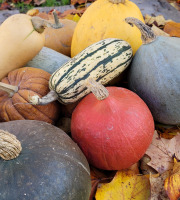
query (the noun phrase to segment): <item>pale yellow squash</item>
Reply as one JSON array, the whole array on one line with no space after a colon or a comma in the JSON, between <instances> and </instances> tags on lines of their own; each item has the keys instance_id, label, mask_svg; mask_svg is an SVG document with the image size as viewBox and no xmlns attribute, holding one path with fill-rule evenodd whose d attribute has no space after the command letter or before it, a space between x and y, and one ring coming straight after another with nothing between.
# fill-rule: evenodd
<instances>
[{"instance_id":1,"label":"pale yellow squash","mask_svg":"<svg viewBox=\"0 0 180 200\"><path fill-rule=\"evenodd\" d=\"M97 0L89 6L80 19L75 28L72 40L71 49L71 57L73 57L88 46L96 42L106 38L115 38L122 39L128 42L131 46L133 50L133 55L142 44L141 38L141 34L137 27L132 27L124 21L126 17L134 17L144 22L144 20L141 12L137 5L132 2L128 0L118 0L111 2L111 0Z\"/></svg>"},{"instance_id":2,"label":"pale yellow squash","mask_svg":"<svg viewBox=\"0 0 180 200\"><path fill-rule=\"evenodd\" d=\"M33 18L34 21L32 23L32 17L29 16L25 14L16 14L11 16L4 21L0 27L0 79L1 79L6 76L9 72L15 69L22 67L35 56L37 55L44 45L45 41L45 36L43 32L45 25L45 21L39 20L41 18ZM38 23L39 27L40 28L35 28L35 24Z\"/></svg>"}]
</instances>

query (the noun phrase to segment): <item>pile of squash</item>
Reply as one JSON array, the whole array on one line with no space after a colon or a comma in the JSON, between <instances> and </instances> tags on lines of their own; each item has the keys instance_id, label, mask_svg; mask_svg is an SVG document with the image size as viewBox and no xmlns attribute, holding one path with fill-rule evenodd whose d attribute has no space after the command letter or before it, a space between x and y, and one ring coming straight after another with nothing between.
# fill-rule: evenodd
<instances>
[{"instance_id":1,"label":"pile of squash","mask_svg":"<svg viewBox=\"0 0 180 200\"><path fill-rule=\"evenodd\" d=\"M171 125L180 125L180 73L179 62L180 39L175 37L156 36L149 26L144 23L144 19L138 7L132 2L128 0L97 0L88 7L77 23L70 20L59 20L57 13L53 12L53 19L49 15L41 14L30 16L26 14L16 14L4 21L0 27L0 158L0 183L1 189L0 200L12 199L17 200L22 199L43 199L88 200L91 192L90 165L105 170L119 170L128 168L142 158L152 141L156 122Z\"/></svg>"}]
</instances>

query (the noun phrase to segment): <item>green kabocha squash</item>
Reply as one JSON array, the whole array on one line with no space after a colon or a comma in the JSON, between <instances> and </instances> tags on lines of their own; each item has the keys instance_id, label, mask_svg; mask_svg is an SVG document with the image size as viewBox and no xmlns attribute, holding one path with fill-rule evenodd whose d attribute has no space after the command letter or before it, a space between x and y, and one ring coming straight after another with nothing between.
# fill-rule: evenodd
<instances>
[{"instance_id":1,"label":"green kabocha squash","mask_svg":"<svg viewBox=\"0 0 180 200\"><path fill-rule=\"evenodd\" d=\"M74 103L89 93L91 92L86 86L86 81L90 77L104 85L106 84L119 75L128 67L132 59L132 51L131 47L128 42L118 39L113 38L109 38L100 41L91 45L85 49L77 55L54 72L51 76L49 82L50 93L40 99L39 96L34 96L30 97L31 104L40 105L46 104L55 100L58 99L61 103L66 104Z\"/></svg>"},{"instance_id":2,"label":"green kabocha squash","mask_svg":"<svg viewBox=\"0 0 180 200\"><path fill-rule=\"evenodd\" d=\"M72 39L71 48L71 57L73 57L81 51L90 45L106 38L118 38L126 41L131 45L134 55L137 50L142 44L140 31L135 27L130 29L127 23L123 20L127 17L135 17L144 22L143 16L140 10L136 4L131 1L127 0L97 0L90 5L86 10L78 22L75 28Z\"/></svg>"},{"instance_id":3,"label":"green kabocha squash","mask_svg":"<svg viewBox=\"0 0 180 200\"><path fill-rule=\"evenodd\" d=\"M173 37L155 36L151 29L140 21L134 18L127 18L126 22L130 24L135 24L140 30L142 34L142 39L144 44L139 48L134 57L130 68L128 81L130 89L137 93L146 103L150 109L152 113L155 120L161 123L166 124L175 125L180 124L180 53L180 38Z\"/></svg>"},{"instance_id":4,"label":"green kabocha squash","mask_svg":"<svg viewBox=\"0 0 180 200\"><path fill-rule=\"evenodd\" d=\"M0 123L0 156L3 158L0 158L0 199L3 200L88 200L89 198L91 187L90 172L88 163L84 155L77 145L67 134L60 129L48 123L34 120L18 120L16 121L6 122Z\"/></svg>"}]
</instances>

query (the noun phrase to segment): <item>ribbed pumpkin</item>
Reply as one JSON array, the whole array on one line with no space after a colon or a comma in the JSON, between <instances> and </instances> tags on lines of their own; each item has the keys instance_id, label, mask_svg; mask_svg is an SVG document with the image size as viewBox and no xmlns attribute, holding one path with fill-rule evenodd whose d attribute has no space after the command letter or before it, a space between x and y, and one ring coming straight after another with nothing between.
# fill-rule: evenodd
<instances>
[{"instance_id":1,"label":"ribbed pumpkin","mask_svg":"<svg viewBox=\"0 0 180 200\"><path fill-rule=\"evenodd\" d=\"M151 142L154 132L154 123L152 115L147 106L141 98L133 92L127 89L118 87L109 87L105 88L92 82L89 88L91 89L94 94L89 94L83 98L72 113L71 126L71 131L72 137L80 147L84 153L90 164L98 168L108 170L119 170L127 168L138 161L144 154ZM94 96L96 95L98 99Z\"/></svg>"},{"instance_id":2,"label":"ribbed pumpkin","mask_svg":"<svg viewBox=\"0 0 180 200\"><path fill-rule=\"evenodd\" d=\"M118 38L127 41L131 45L134 54L141 45L142 44L140 31L136 27L130 28L126 23L124 19L127 17L135 17L144 22L144 20L141 12L137 5L132 2L128 0L119 0L115 1L111 0L97 0L89 6L80 19L75 28L72 40L71 49L71 57L73 57L88 46L103 39L108 38Z\"/></svg>"},{"instance_id":3,"label":"ribbed pumpkin","mask_svg":"<svg viewBox=\"0 0 180 200\"><path fill-rule=\"evenodd\" d=\"M0 121L4 121L21 120L26 119L43 121L54 124L59 117L60 109L60 105L57 101L44 106L35 106L28 103L28 99L30 95L38 95L42 96L46 95L49 91L48 83L50 75L49 73L43 70L29 67L25 67L23 68L17 69L13 71L9 72L8 76L2 79L2 81L0 84ZM8 90L8 93L1 89Z\"/></svg>"}]
</instances>

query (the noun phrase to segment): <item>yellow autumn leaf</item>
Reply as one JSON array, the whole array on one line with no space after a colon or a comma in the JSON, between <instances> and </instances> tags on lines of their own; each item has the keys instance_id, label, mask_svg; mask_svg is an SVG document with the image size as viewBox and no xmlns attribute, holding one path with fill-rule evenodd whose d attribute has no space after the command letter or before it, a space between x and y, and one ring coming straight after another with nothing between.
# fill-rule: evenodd
<instances>
[{"instance_id":1,"label":"yellow autumn leaf","mask_svg":"<svg viewBox=\"0 0 180 200\"><path fill-rule=\"evenodd\" d=\"M68 14L63 18L66 19L73 20L74 15L72 14Z\"/></svg>"},{"instance_id":2,"label":"yellow autumn leaf","mask_svg":"<svg viewBox=\"0 0 180 200\"><path fill-rule=\"evenodd\" d=\"M39 10L37 9L32 9L28 10L26 14L32 16L36 16L39 12Z\"/></svg>"},{"instance_id":3,"label":"yellow autumn leaf","mask_svg":"<svg viewBox=\"0 0 180 200\"><path fill-rule=\"evenodd\" d=\"M180 162L176 162L178 161L175 158L174 164L173 171L171 175L171 176L168 177L165 181L164 187L168 196L170 200L177 200L180 196Z\"/></svg>"},{"instance_id":4,"label":"yellow autumn leaf","mask_svg":"<svg viewBox=\"0 0 180 200\"><path fill-rule=\"evenodd\" d=\"M73 18L73 21L78 22L80 18L81 17L77 14L75 14Z\"/></svg>"},{"instance_id":5,"label":"yellow autumn leaf","mask_svg":"<svg viewBox=\"0 0 180 200\"><path fill-rule=\"evenodd\" d=\"M148 200L148 199L150 195L150 185L149 180L146 176L140 175L135 174L133 171L129 170L120 170L122 171L118 171L113 179L110 183L102 184L97 188L97 191L95 196L96 200L127 200L131 199L136 200Z\"/></svg>"}]
</instances>

